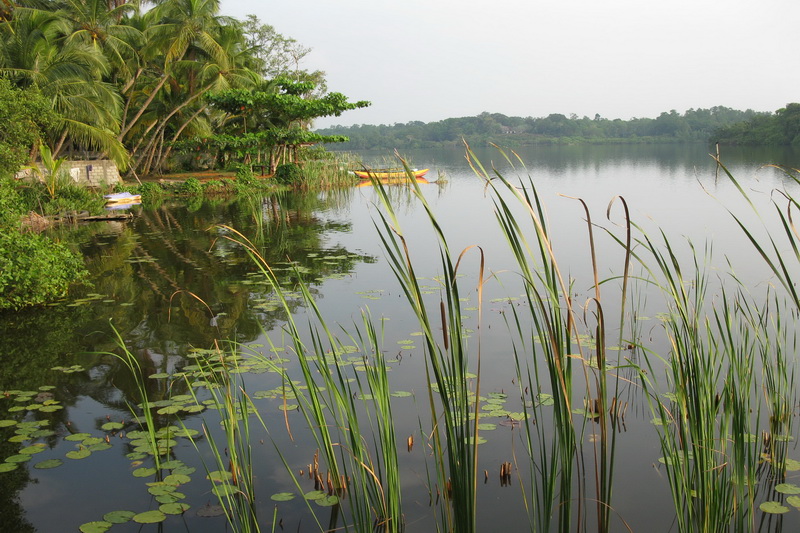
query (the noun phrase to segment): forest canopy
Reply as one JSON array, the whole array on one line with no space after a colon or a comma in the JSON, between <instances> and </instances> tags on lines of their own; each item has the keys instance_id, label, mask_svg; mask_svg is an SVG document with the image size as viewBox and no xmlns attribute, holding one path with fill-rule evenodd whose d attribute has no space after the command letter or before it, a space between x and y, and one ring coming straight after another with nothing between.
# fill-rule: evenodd
<instances>
[{"instance_id":1,"label":"forest canopy","mask_svg":"<svg viewBox=\"0 0 800 533\"><path fill-rule=\"evenodd\" d=\"M473 145L490 142L510 147L540 144L583 143L715 142L717 139L727 141L734 138L721 133L729 131L750 131L749 123L762 127L747 139L751 143L789 144L800 132L800 122L797 118L799 104L790 104L774 114L756 112L750 109L742 111L720 106L703 109L690 109L681 114L676 111L662 112L657 118L608 119L596 114L593 118L574 115L552 114L545 117L510 117L502 114L485 112L477 116L454 118L428 123L416 121L391 125L372 125L336 126L316 130L323 135L345 135L351 142L341 145L341 149L372 149L415 148L459 145L464 138Z\"/></svg>"}]
</instances>

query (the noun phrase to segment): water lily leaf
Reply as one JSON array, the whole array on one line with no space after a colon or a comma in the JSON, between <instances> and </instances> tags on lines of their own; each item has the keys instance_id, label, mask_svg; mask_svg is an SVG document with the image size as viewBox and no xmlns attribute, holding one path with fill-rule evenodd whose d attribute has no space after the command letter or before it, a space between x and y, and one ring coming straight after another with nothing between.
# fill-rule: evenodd
<instances>
[{"instance_id":1,"label":"water lily leaf","mask_svg":"<svg viewBox=\"0 0 800 533\"><path fill-rule=\"evenodd\" d=\"M0 428L9 427L13 426L17 424L17 421L8 419L3 419L5 420L0 420Z\"/></svg>"},{"instance_id":2,"label":"water lily leaf","mask_svg":"<svg viewBox=\"0 0 800 533\"><path fill-rule=\"evenodd\" d=\"M482 431L488 431L495 430L497 426L495 425L497 424L489 423L482 423L478 425L478 429Z\"/></svg>"},{"instance_id":3,"label":"water lily leaf","mask_svg":"<svg viewBox=\"0 0 800 533\"><path fill-rule=\"evenodd\" d=\"M0 473L7 472L15 470L18 466L18 464L16 463L9 463L3 462L5 463L0 463Z\"/></svg>"},{"instance_id":4,"label":"water lily leaf","mask_svg":"<svg viewBox=\"0 0 800 533\"><path fill-rule=\"evenodd\" d=\"M339 503L339 498L335 495L325 496L325 497L313 500L316 504L322 507L330 507Z\"/></svg>"},{"instance_id":5,"label":"water lily leaf","mask_svg":"<svg viewBox=\"0 0 800 533\"><path fill-rule=\"evenodd\" d=\"M76 460L84 459L90 456L92 452L86 448L81 449L68 452L64 455L68 458Z\"/></svg>"},{"instance_id":6,"label":"water lily leaf","mask_svg":"<svg viewBox=\"0 0 800 533\"><path fill-rule=\"evenodd\" d=\"M231 485L227 484L216 485L213 487L212 492L219 497L226 497L231 495L236 491Z\"/></svg>"},{"instance_id":7,"label":"water lily leaf","mask_svg":"<svg viewBox=\"0 0 800 533\"><path fill-rule=\"evenodd\" d=\"M327 493L324 491L318 490L314 490L316 491L311 491L305 494L304 498L308 500L316 500L325 497Z\"/></svg>"},{"instance_id":8,"label":"water lily leaf","mask_svg":"<svg viewBox=\"0 0 800 533\"><path fill-rule=\"evenodd\" d=\"M47 446L42 443L37 443L30 446L21 449L20 452L22 454L26 454L30 455L40 453L46 450Z\"/></svg>"},{"instance_id":9,"label":"water lily leaf","mask_svg":"<svg viewBox=\"0 0 800 533\"><path fill-rule=\"evenodd\" d=\"M788 512L789 508L776 501L767 501L760 504L759 508L766 513L779 514Z\"/></svg>"},{"instance_id":10,"label":"water lily leaf","mask_svg":"<svg viewBox=\"0 0 800 533\"><path fill-rule=\"evenodd\" d=\"M34 468L39 469L48 469L57 467L62 465L63 461L60 459L54 458L56 459L50 459L39 462L34 465Z\"/></svg>"},{"instance_id":11,"label":"water lily leaf","mask_svg":"<svg viewBox=\"0 0 800 533\"><path fill-rule=\"evenodd\" d=\"M137 514L133 517L133 521L143 524L154 523L158 523L163 521L167 518L165 514L159 510L152 510Z\"/></svg>"},{"instance_id":12,"label":"water lily leaf","mask_svg":"<svg viewBox=\"0 0 800 533\"><path fill-rule=\"evenodd\" d=\"M191 479L188 475L176 474L170 474L164 478L164 482L170 485L177 486L183 484L190 483Z\"/></svg>"},{"instance_id":13,"label":"water lily leaf","mask_svg":"<svg viewBox=\"0 0 800 533\"><path fill-rule=\"evenodd\" d=\"M187 504L182 502L174 502L160 505L159 508L160 511L166 514L174 515L178 515L183 513L191 507Z\"/></svg>"},{"instance_id":14,"label":"water lily leaf","mask_svg":"<svg viewBox=\"0 0 800 533\"><path fill-rule=\"evenodd\" d=\"M140 477L138 478L148 477L156 474L157 471L156 468L142 467L134 470L132 473L134 477Z\"/></svg>"},{"instance_id":15,"label":"water lily leaf","mask_svg":"<svg viewBox=\"0 0 800 533\"><path fill-rule=\"evenodd\" d=\"M794 507L799 508L800 508L800 496L791 496L787 497L787 503L788 503Z\"/></svg>"},{"instance_id":16,"label":"water lily leaf","mask_svg":"<svg viewBox=\"0 0 800 533\"><path fill-rule=\"evenodd\" d=\"M795 495L800 494L800 487L794 484L788 483L782 483L775 486L775 490L780 493L785 494Z\"/></svg>"},{"instance_id":17,"label":"water lily leaf","mask_svg":"<svg viewBox=\"0 0 800 533\"><path fill-rule=\"evenodd\" d=\"M105 521L94 521L80 525L79 530L83 533L102 533L110 529L113 525L112 523Z\"/></svg>"},{"instance_id":18,"label":"water lily leaf","mask_svg":"<svg viewBox=\"0 0 800 533\"><path fill-rule=\"evenodd\" d=\"M88 450L92 452L105 451L103 450L111 449L113 446L110 444L105 442L101 442L87 447Z\"/></svg>"},{"instance_id":19,"label":"water lily leaf","mask_svg":"<svg viewBox=\"0 0 800 533\"><path fill-rule=\"evenodd\" d=\"M295 498L295 494L291 492L282 492L280 493L272 494L271 499L274 501L289 501Z\"/></svg>"},{"instance_id":20,"label":"water lily leaf","mask_svg":"<svg viewBox=\"0 0 800 533\"><path fill-rule=\"evenodd\" d=\"M175 492L177 486L171 485L157 484L159 485L149 487L148 492L154 496L168 495L169 494Z\"/></svg>"},{"instance_id":21,"label":"water lily leaf","mask_svg":"<svg viewBox=\"0 0 800 533\"><path fill-rule=\"evenodd\" d=\"M107 422L102 425L101 428L102 429L106 431L110 431L122 429L125 425L119 422Z\"/></svg>"},{"instance_id":22,"label":"water lily leaf","mask_svg":"<svg viewBox=\"0 0 800 533\"><path fill-rule=\"evenodd\" d=\"M115 524L119 524L128 522L137 514L131 511L123 510L119 510L106 513L103 517L104 520Z\"/></svg>"},{"instance_id":23,"label":"water lily leaf","mask_svg":"<svg viewBox=\"0 0 800 533\"><path fill-rule=\"evenodd\" d=\"M785 466L787 471L800 471L800 461L795 460L787 458L785 461Z\"/></svg>"},{"instance_id":24,"label":"water lily leaf","mask_svg":"<svg viewBox=\"0 0 800 533\"><path fill-rule=\"evenodd\" d=\"M162 415L167 414L174 414L179 412L182 408L180 405L172 405L164 407L163 407L157 410L157 413Z\"/></svg>"},{"instance_id":25,"label":"water lily leaf","mask_svg":"<svg viewBox=\"0 0 800 533\"><path fill-rule=\"evenodd\" d=\"M6 458L5 461L9 463L20 463L25 462L31 460L32 456L28 454L16 454L18 455L13 455Z\"/></svg>"},{"instance_id":26,"label":"water lily leaf","mask_svg":"<svg viewBox=\"0 0 800 533\"><path fill-rule=\"evenodd\" d=\"M412 396L412 393L407 391L396 391L391 393L391 396L396 397L408 397Z\"/></svg>"},{"instance_id":27,"label":"water lily leaf","mask_svg":"<svg viewBox=\"0 0 800 533\"><path fill-rule=\"evenodd\" d=\"M221 482L229 480L233 477L231 473L227 471L212 471L207 474L206 478L212 481L217 482Z\"/></svg>"}]
</instances>

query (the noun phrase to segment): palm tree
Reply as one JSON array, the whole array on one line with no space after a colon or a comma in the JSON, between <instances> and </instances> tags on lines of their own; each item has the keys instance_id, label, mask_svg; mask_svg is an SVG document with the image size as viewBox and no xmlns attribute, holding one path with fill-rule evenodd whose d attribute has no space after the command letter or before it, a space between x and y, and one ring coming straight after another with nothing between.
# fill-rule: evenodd
<instances>
[{"instance_id":1,"label":"palm tree","mask_svg":"<svg viewBox=\"0 0 800 533\"><path fill-rule=\"evenodd\" d=\"M110 72L108 62L98 49L77 40L67 40L72 28L70 22L58 13L28 8L16 7L12 21L0 24L3 53L0 57L0 72L21 87L35 86L50 101L59 118L49 142L56 157L66 145L97 149L106 152L124 169L127 163L127 153L116 137L122 100L113 86L103 81L102 77Z\"/></svg>"}]
</instances>

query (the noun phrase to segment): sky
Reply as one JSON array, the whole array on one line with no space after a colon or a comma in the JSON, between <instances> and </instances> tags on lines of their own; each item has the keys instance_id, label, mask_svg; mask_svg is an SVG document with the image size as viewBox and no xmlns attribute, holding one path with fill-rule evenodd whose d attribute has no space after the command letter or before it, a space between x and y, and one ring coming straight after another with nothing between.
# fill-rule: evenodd
<instances>
[{"instance_id":1,"label":"sky","mask_svg":"<svg viewBox=\"0 0 800 533\"><path fill-rule=\"evenodd\" d=\"M269 0L257 2L221 0L221 13L240 18L252 13L283 35L313 49L300 67L325 71L329 90L344 93L351 101L370 100L370 107L315 121L315 126L428 122L489 112L522 117L543 117L552 113L607 118L657 117L663 111L720 106L772 112L790 102L800 102L800 41L797 30L800 19L800 3L796 0L473 0Z\"/></svg>"}]
</instances>

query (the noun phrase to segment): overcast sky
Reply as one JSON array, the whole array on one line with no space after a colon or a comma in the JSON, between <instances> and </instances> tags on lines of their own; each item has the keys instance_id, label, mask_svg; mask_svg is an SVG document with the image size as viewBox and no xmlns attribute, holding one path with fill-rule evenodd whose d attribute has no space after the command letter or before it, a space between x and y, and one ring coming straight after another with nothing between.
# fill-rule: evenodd
<instances>
[{"instance_id":1,"label":"overcast sky","mask_svg":"<svg viewBox=\"0 0 800 533\"><path fill-rule=\"evenodd\" d=\"M240 18L252 13L284 35L314 49L301 66L326 71L329 90L345 93L351 100L370 100L373 106L315 122L318 127L336 124L394 124L417 120L428 122L494 111L511 116L540 117L553 113L609 118L656 117L662 111L721 106L770 112L800 99L800 46L798 42L800 3L796 0L377 0L305 0L254 2L222 0L222 13Z\"/></svg>"}]
</instances>

